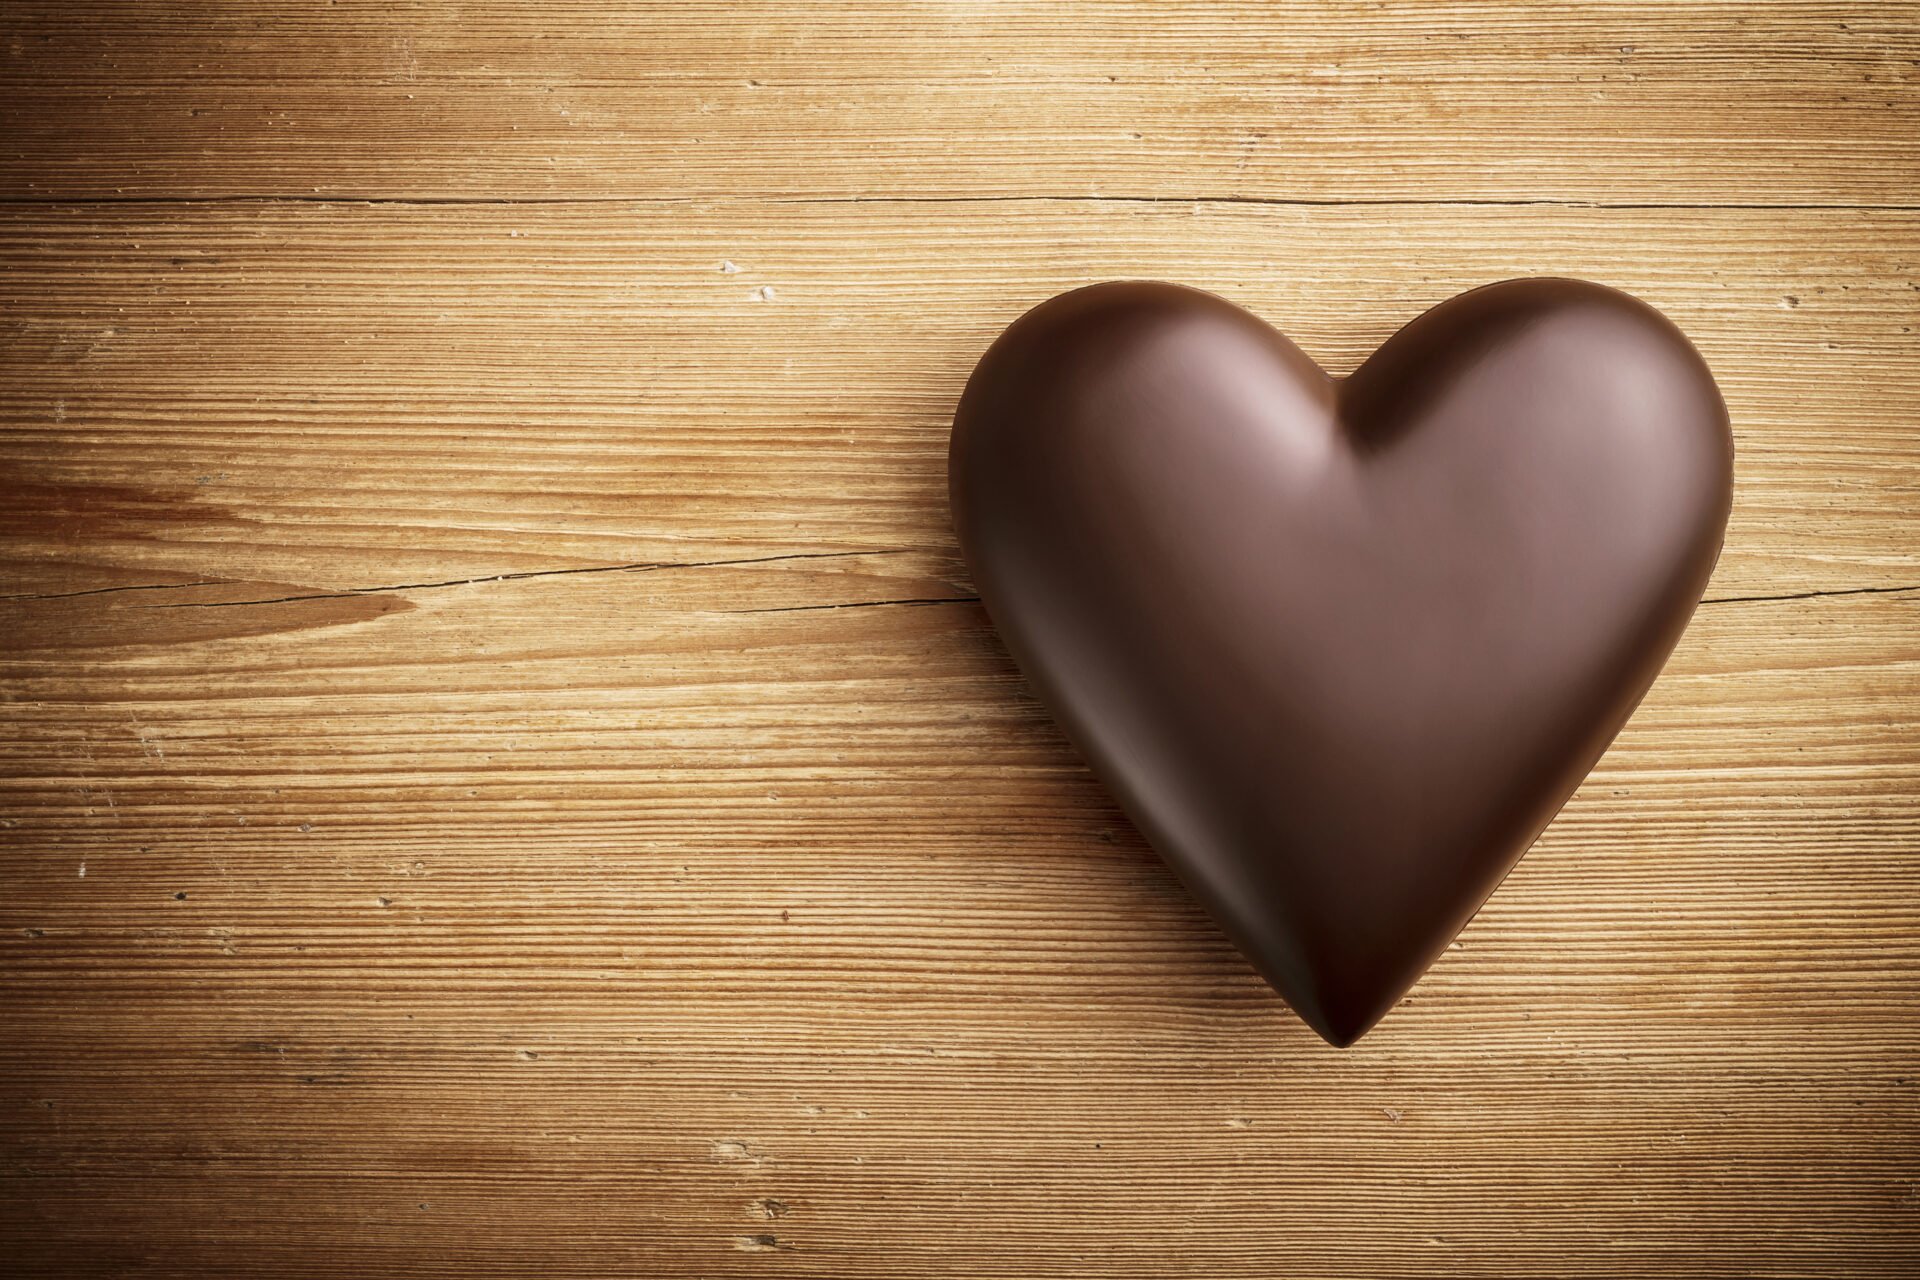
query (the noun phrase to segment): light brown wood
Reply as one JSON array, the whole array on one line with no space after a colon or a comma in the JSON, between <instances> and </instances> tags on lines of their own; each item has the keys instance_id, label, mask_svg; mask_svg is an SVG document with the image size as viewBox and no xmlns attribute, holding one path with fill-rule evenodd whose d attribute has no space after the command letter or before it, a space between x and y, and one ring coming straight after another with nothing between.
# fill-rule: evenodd
<instances>
[{"instance_id":1,"label":"light brown wood","mask_svg":"<svg viewBox=\"0 0 1920 1280\"><path fill-rule=\"evenodd\" d=\"M0 1256L27 1275L1076 1276L1905 1276L1920 1256L1920 239L1916 20L1904 5L1534 6L1101 5L333 7L233 5L10 8L0 153L0 467ZM1707 602L1650 698L1567 810L1412 997L1353 1051L1327 1050L1256 980L1079 765L1000 649L955 553L944 502L944 436L960 383L994 332L1048 294L1113 275L1173 277L1235 298L1343 371L1420 309L1474 283L1530 272L1594 277L1649 298L1694 337L1726 391L1739 444L1736 514Z\"/></svg>"},{"instance_id":2,"label":"light brown wood","mask_svg":"<svg viewBox=\"0 0 1920 1280\"><path fill-rule=\"evenodd\" d=\"M27 6L14 26L4 132L17 159L4 190L34 194L120 196L315 194L450 198L757 195L859 197L902 190L925 196L1134 194L1180 198L1568 200L1912 205L1920 148L1920 33L1908 4L1777 0L1771 3L1326 3L1321 0L1107 0L1066 6L1046 0L867 0L817 5L646 0L398 6L391 0L220 0L168 7L122 2Z\"/></svg>"}]
</instances>

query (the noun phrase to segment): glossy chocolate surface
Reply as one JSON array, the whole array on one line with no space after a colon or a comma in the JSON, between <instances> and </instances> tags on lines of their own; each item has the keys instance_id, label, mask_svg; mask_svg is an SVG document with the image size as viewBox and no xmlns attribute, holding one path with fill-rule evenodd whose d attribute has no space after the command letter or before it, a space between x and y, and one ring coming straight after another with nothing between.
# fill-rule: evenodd
<instances>
[{"instance_id":1,"label":"glossy chocolate surface","mask_svg":"<svg viewBox=\"0 0 1920 1280\"><path fill-rule=\"evenodd\" d=\"M1017 320L983 357L959 405L949 456L952 505L963 550L991 615L1023 672L1120 803L1264 976L1322 1037L1347 1045L1393 1006L1478 908L1586 775L1651 683L1693 612L1719 551L1731 499L1732 446L1724 405L1701 358L1668 320L1625 294L1575 280L1525 279L1489 286L1444 302L1404 327L1348 379L1332 379L1277 331L1217 296L1162 283L1103 284L1054 298Z\"/></svg>"}]
</instances>

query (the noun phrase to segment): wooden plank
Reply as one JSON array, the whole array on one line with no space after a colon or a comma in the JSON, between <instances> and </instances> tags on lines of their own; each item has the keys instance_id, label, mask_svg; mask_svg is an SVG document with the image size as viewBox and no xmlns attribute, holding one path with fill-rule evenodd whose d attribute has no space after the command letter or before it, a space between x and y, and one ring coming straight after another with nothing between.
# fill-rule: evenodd
<instances>
[{"instance_id":1,"label":"wooden plank","mask_svg":"<svg viewBox=\"0 0 1920 1280\"><path fill-rule=\"evenodd\" d=\"M814 1275L1900 1275L1920 1244L1911 1207L1920 1061L1920 580L1912 348L1920 217L1896 212L1313 208L1112 201L802 205L730 201L706 206L74 206L8 212L3 246L9 492L0 825L4 1231L21 1266L66 1274L293 1274ZM1695 336L1723 381L1739 432L1739 505L1712 597L1647 703L1560 820L1411 999L1353 1052L1326 1051L1248 971L1087 776L1010 667L955 558L943 498L946 419L969 365L999 325L1050 292L1114 274L1170 275L1235 296L1343 369L1420 308L1474 282L1538 270L1593 275L1649 296Z\"/></svg>"},{"instance_id":2,"label":"wooden plank","mask_svg":"<svg viewBox=\"0 0 1920 1280\"><path fill-rule=\"evenodd\" d=\"M336 195L451 198L1088 194L1271 199L1913 204L1920 177L1920 21L1905 1L1528 5L1489 0L1440 6L1283 0L1050 3L752 3L426 4L233 0L173 8L128 2L9 5L3 194L15 196Z\"/></svg>"},{"instance_id":3,"label":"wooden plank","mask_svg":"<svg viewBox=\"0 0 1920 1280\"><path fill-rule=\"evenodd\" d=\"M1026 697L974 604L739 614L723 610L922 589L909 573L856 561L527 579L430 593L376 621L123 652L14 683L5 919L10 1210L27 1257L119 1265L138 1253L174 1275L245 1254L263 1274L645 1273L747 1276L771 1264L792 1275L1166 1273L1353 1274L1694 1274L1706 1256L1732 1271L1897 1275L1912 1253L1913 1059L1920 1048L1919 651L1911 595L1709 605L1649 703L1562 819L1409 1002L1354 1052L1331 1054L1285 1013L1143 848Z\"/></svg>"},{"instance_id":4,"label":"wooden plank","mask_svg":"<svg viewBox=\"0 0 1920 1280\"><path fill-rule=\"evenodd\" d=\"M968 368L999 327L1052 292L1102 278L1148 274L1215 289L1273 320L1331 368L1343 371L1422 308L1471 285L1522 273L1575 274L1623 286L1662 307L1700 344L1729 398L1740 455L1735 521L1713 593L1726 597L1920 584L1920 375L1910 357L1920 316L1920 214L1873 212L1336 209L1015 200L992 209L921 204L514 207L307 206L165 209L84 206L8 211L0 297L15 329L0 408L18 491L9 592L25 594L230 578L274 584L237 599L615 565L866 551L952 552L944 499L945 430Z\"/></svg>"}]
</instances>

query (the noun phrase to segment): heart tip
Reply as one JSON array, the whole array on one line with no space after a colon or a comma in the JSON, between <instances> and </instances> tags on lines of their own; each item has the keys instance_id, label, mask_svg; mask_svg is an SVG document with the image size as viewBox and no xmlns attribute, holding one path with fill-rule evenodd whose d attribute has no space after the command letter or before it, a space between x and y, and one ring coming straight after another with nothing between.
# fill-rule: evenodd
<instances>
[{"instance_id":1,"label":"heart tip","mask_svg":"<svg viewBox=\"0 0 1920 1280\"><path fill-rule=\"evenodd\" d=\"M1335 1049L1346 1049L1351 1047L1375 1027L1384 1016L1386 1009L1375 1013L1357 1014L1350 1011L1330 1014L1324 1010L1317 1016L1306 1020L1311 1029Z\"/></svg>"},{"instance_id":2,"label":"heart tip","mask_svg":"<svg viewBox=\"0 0 1920 1280\"><path fill-rule=\"evenodd\" d=\"M1348 1029L1339 1029L1316 1027L1314 1029L1326 1043L1336 1049L1346 1049L1350 1047L1366 1034L1367 1026Z\"/></svg>"}]
</instances>

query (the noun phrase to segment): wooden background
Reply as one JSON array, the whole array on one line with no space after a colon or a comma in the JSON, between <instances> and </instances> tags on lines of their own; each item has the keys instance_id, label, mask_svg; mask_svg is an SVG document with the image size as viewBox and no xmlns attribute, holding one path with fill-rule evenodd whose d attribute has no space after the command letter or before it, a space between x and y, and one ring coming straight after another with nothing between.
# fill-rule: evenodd
<instances>
[{"instance_id":1,"label":"wooden background","mask_svg":"<svg viewBox=\"0 0 1920 1280\"><path fill-rule=\"evenodd\" d=\"M30 1276L1857 1276L1914 1274L1920 1234L1920 17L1909 3L834 3L6 3L0 123L4 472L0 678L0 1270ZM955 556L943 481L948 417L969 367L1000 327L1049 294L1110 276L1163 276L1218 291L1272 320L1339 372L1426 306L1476 283L1536 271L1594 277L1654 301L1694 338L1721 379L1738 434L1738 502L1711 597L1642 711L1519 870L1402 1007L1351 1052L1326 1048L1252 975L1089 778L1010 667Z\"/></svg>"}]
</instances>

